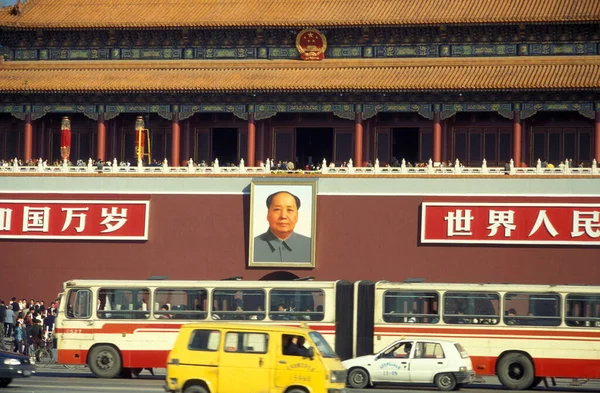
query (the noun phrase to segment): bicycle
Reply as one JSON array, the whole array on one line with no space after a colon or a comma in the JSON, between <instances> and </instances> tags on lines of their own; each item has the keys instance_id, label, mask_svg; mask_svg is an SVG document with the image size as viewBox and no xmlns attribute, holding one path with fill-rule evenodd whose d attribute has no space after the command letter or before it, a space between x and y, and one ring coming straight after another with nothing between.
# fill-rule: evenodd
<instances>
[{"instance_id":1,"label":"bicycle","mask_svg":"<svg viewBox=\"0 0 600 393\"><path fill-rule=\"evenodd\" d=\"M48 337L44 338L41 343L39 348L34 351L30 351L32 359L35 359L36 363L39 367L43 368L51 364L59 364L52 351L53 347L53 341L51 333ZM68 369L72 369L76 367L76 365L68 364L61 364L64 368Z\"/></svg>"}]
</instances>

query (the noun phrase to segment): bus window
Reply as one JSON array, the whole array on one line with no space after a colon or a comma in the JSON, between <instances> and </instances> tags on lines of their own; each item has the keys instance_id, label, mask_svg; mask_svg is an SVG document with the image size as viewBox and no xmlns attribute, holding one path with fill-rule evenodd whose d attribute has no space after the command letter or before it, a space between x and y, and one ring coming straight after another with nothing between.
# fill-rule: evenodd
<instances>
[{"instance_id":1,"label":"bus window","mask_svg":"<svg viewBox=\"0 0 600 393\"><path fill-rule=\"evenodd\" d=\"M73 289L68 292L66 310L66 314L67 318L80 319L86 319L91 317L92 303L91 299L92 299L91 291L86 289Z\"/></svg>"},{"instance_id":2,"label":"bus window","mask_svg":"<svg viewBox=\"0 0 600 393\"><path fill-rule=\"evenodd\" d=\"M551 293L506 293L504 297L504 322L508 325L525 325L548 326L557 326L561 324L560 305L560 295Z\"/></svg>"},{"instance_id":3,"label":"bus window","mask_svg":"<svg viewBox=\"0 0 600 393\"><path fill-rule=\"evenodd\" d=\"M568 326L587 327L593 327L600 326L600 294L568 294L566 297L566 311L565 322Z\"/></svg>"},{"instance_id":4,"label":"bus window","mask_svg":"<svg viewBox=\"0 0 600 393\"><path fill-rule=\"evenodd\" d=\"M496 293L476 292L446 292L444 295L444 309L443 318L445 323L452 324L489 324L494 325L498 323L500 318L499 311L500 296Z\"/></svg>"},{"instance_id":5,"label":"bus window","mask_svg":"<svg viewBox=\"0 0 600 393\"><path fill-rule=\"evenodd\" d=\"M322 290L301 290L292 289L288 290L272 290L270 293L270 306L269 317L273 320L289 320L312 321L322 321L324 318L324 304L325 298Z\"/></svg>"},{"instance_id":6,"label":"bus window","mask_svg":"<svg viewBox=\"0 0 600 393\"><path fill-rule=\"evenodd\" d=\"M207 315L206 309L207 299L207 292L205 289L171 288L157 288L154 294L153 314L155 319L206 319Z\"/></svg>"},{"instance_id":7,"label":"bus window","mask_svg":"<svg viewBox=\"0 0 600 393\"><path fill-rule=\"evenodd\" d=\"M107 319L144 319L149 317L149 311L148 302L150 301L149 290L146 288L99 288L96 306L98 318Z\"/></svg>"},{"instance_id":8,"label":"bus window","mask_svg":"<svg viewBox=\"0 0 600 393\"><path fill-rule=\"evenodd\" d=\"M387 291L384 296L383 321L391 323L435 323L439 322L438 302L439 296L437 292L393 291Z\"/></svg>"},{"instance_id":9,"label":"bus window","mask_svg":"<svg viewBox=\"0 0 600 393\"><path fill-rule=\"evenodd\" d=\"M212 319L238 320L263 320L265 316L265 291L261 289L215 289L213 292L213 300Z\"/></svg>"}]
</instances>

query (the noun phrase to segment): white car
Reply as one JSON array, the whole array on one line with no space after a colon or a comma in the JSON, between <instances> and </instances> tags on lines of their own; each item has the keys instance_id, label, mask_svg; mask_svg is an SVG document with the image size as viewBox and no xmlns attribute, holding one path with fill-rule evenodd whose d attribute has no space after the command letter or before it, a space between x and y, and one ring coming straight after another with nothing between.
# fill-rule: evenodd
<instances>
[{"instance_id":1,"label":"white car","mask_svg":"<svg viewBox=\"0 0 600 393\"><path fill-rule=\"evenodd\" d=\"M471 382L475 375L470 358L460 344L450 341L422 338L416 339L402 339L393 343L374 355L369 355L347 360L342 363L348 372L347 383L354 388L364 388L377 384L414 383L434 383L441 391L457 390L463 385Z\"/></svg>"}]
</instances>

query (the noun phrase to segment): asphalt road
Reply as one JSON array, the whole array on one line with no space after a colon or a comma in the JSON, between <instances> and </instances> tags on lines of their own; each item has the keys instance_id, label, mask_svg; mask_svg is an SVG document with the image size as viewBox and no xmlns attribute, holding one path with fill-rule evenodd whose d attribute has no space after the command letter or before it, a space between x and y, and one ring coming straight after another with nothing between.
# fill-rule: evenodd
<instances>
[{"instance_id":1,"label":"asphalt road","mask_svg":"<svg viewBox=\"0 0 600 393\"><path fill-rule=\"evenodd\" d=\"M163 388L165 369L156 369L154 377L145 369L137 379L97 379L86 367L79 367L75 369L66 369L62 366L56 365L51 365L44 368L39 368L35 376L30 378L15 379L10 386L0 391L10 393L112 393L129 393L146 392L153 393L164 392ZM546 387L542 384L534 391L565 392L595 392L600 391L600 380L582 381L581 386L574 386L571 380L557 380L557 385ZM374 389L349 389L349 393L374 393L378 391L386 393L416 393L439 392L434 386L418 386L412 385L401 387L385 387ZM461 390L470 393L489 393L504 390L495 377L486 377ZM241 383L239 393L246 393Z\"/></svg>"}]
</instances>

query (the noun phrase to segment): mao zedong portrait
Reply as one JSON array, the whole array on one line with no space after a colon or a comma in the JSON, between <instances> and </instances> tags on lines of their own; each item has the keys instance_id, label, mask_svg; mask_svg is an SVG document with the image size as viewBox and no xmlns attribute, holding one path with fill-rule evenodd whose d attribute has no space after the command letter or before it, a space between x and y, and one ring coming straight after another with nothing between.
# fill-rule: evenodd
<instances>
[{"instance_id":1,"label":"mao zedong portrait","mask_svg":"<svg viewBox=\"0 0 600 393\"><path fill-rule=\"evenodd\" d=\"M301 201L297 196L285 191L279 191L267 196L266 203L268 209L267 218L269 229L264 233L254 238L254 262L311 262L311 238L294 232L294 229L298 220L298 216L301 205Z\"/></svg>"}]
</instances>

